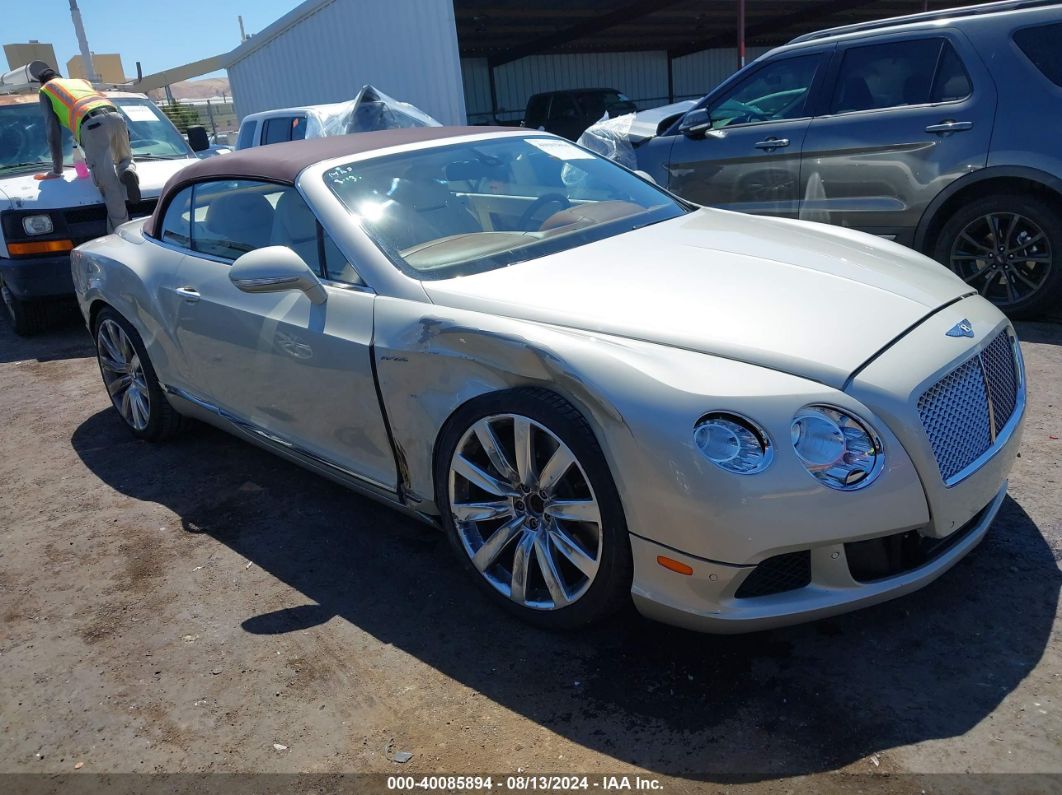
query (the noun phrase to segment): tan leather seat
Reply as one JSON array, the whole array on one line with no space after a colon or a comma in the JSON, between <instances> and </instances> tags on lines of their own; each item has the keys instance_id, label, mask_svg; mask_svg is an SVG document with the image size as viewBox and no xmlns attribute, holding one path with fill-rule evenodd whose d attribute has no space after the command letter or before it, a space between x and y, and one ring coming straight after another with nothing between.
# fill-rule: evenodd
<instances>
[{"instance_id":1,"label":"tan leather seat","mask_svg":"<svg viewBox=\"0 0 1062 795\"><path fill-rule=\"evenodd\" d=\"M211 201L206 214L204 230L207 236L215 238L213 245L224 249L227 243L237 244L239 251L247 251L270 245L274 216L274 208L261 192L239 191L220 195ZM208 239L203 241L208 247L212 244Z\"/></svg>"},{"instance_id":2,"label":"tan leather seat","mask_svg":"<svg viewBox=\"0 0 1062 795\"><path fill-rule=\"evenodd\" d=\"M276 205L270 244L287 246L297 253L314 271L320 273L317 243L317 223L316 218L300 195L292 189L288 189L279 198Z\"/></svg>"}]
</instances>

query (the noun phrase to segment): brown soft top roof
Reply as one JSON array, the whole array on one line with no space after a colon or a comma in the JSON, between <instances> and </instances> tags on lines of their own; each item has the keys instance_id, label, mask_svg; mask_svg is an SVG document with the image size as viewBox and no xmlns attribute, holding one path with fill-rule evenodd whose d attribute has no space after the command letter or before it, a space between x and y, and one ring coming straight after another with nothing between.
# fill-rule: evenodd
<instances>
[{"instance_id":1,"label":"brown soft top roof","mask_svg":"<svg viewBox=\"0 0 1062 795\"><path fill-rule=\"evenodd\" d=\"M513 132L515 128L477 126L473 127L425 127L403 128L318 138L253 147L197 161L175 173L163 187L153 215L145 222L144 231L152 236L171 195L191 183L211 179L261 179L292 184L304 169L316 163L333 158L364 153L407 144L435 141L491 132Z\"/></svg>"}]
</instances>

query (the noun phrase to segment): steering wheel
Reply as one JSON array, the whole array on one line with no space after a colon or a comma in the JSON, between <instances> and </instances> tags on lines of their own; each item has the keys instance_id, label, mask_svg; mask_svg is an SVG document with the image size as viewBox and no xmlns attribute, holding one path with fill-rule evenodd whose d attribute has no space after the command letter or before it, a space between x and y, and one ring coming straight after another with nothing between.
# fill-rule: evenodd
<instances>
[{"instance_id":1,"label":"steering wheel","mask_svg":"<svg viewBox=\"0 0 1062 795\"><path fill-rule=\"evenodd\" d=\"M772 114L764 111L754 104L748 103L740 103L741 109L746 121L763 121L770 120Z\"/></svg>"},{"instance_id":2,"label":"steering wheel","mask_svg":"<svg viewBox=\"0 0 1062 795\"><path fill-rule=\"evenodd\" d=\"M529 205L521 216L518 223L518 227L525 231L537 231L541 226L541 222L533 229L529 226L537 214L545 207L554 204L558 205L559 211L570 208L571 203L567 197L559 193L549 193L541 196L535 200Z\"/></svg>"}]
</instances>

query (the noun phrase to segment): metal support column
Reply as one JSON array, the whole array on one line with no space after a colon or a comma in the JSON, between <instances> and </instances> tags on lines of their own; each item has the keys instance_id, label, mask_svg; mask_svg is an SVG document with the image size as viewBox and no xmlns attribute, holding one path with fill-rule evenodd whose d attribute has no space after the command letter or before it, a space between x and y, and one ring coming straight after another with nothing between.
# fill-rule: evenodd
<instances>
[{"instance_id":1,"label":"metal support column","mask_svg":"<svg viewBox=\"0 0 1062 795\"><path fill-rule=\"evenodd\" d=\"M497 114L498 110L497 92L495 76L495 67L488 61L489 84L491 105L491 124L498 124Z\"/></svg>"},{"instance_id":2,"label":"metal support column","mask_svg":"<svg viewBox=\"0 0 1062 795\"><path fill-rule=\"evenodd\" d=\"M745 28L745 6L746 0L737 0L738 5L737 12L737 51L738 69L744 68L746 61Z\"/></svg>"},{"instance_id":3,"label":"metal support column","mask_svg":"<svg viewBox=\"0 0 1062 795\"><path fill-rule=\"evenodd\" d=\"M675 102L674 84L673 65L673 59L670 51L667 52L667 72L668 94L668 102L670 104Z\"/></svg>"}]
</instances>

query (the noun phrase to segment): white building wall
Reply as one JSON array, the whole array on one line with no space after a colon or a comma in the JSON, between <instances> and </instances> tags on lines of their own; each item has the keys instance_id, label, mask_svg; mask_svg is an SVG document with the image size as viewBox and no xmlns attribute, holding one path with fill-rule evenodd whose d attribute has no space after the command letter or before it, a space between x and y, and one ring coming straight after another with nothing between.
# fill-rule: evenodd
<instances>
[{"instance_id":1,"label":"white building wall","mask_svg":"<svg viewBox=\"0 0 1062 795\"><path fill-rule=\"evenodd\" d=\"M667 100L667 60L664 52L630 52L623 53L552 54L531 56L500 66L495 71L499 108L523 112L528 98L535 93L554 90L601 87L618 89L635 101L642 100L644 104L664 104Z\"/></svg>"},{"instance_id":2,"label":"white building wall","mask_svg":"<svg viewBox=\"0 0 1062 795\"><path fill-rule=\"evenodd\" d=\"M675 96L676 100L700 98L721 82L737 71L737 48L718 48L694 53L674 60L672 65ZM771 48L759 47L746 47L746 63L749 63Z\"/></svg>"},{"instance_id":3,"label":"white building wall","mask_svg":"<svg viewBox=\"0 0 1062 795\"><path fill-rule=\"evenodd\" d=\"M527 57L495 68L499 120L503 121L521 118L529 96L540 92L573 88L605 87L619 89L644 109L668 103L667 55L662 50L619 53L550 54ZM674 99L699 98L736 71L737 61L736 48L721 48L692 54L673 60ZM468 58L460 60L466 109L471 122L488 122L491 106L488 63L486 58ZM769 48L748 48L747 61L751 61Z\"/></svg>"},{"instance_id":4,"label":"white building wall","mask_svg":"<svg viewBox=\"0 0 1062 795\"><path fill-rule=\"evenodd\" d=\"M247 114L280 107L351 100L364 84L370 84L395 98L412 103L445 124L464 124L466 115L452 0L308 0L235 50L227 68L237 112L241 118Z\"/></svg>"}]
</instances>

